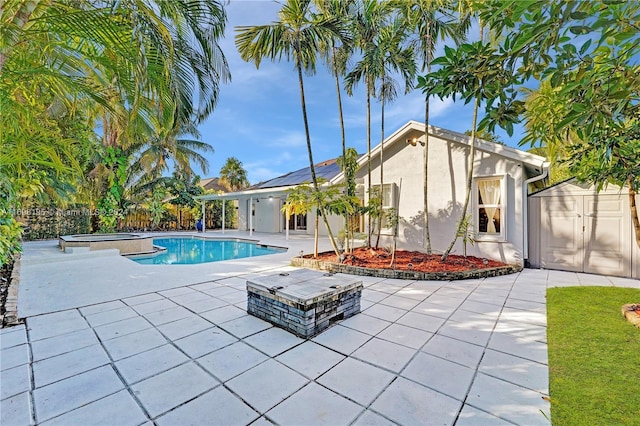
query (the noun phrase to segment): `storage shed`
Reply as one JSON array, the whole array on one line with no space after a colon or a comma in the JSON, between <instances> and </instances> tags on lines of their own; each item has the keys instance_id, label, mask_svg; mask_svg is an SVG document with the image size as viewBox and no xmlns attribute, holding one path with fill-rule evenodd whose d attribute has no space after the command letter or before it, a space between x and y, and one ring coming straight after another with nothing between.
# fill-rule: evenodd
<instances>
[{"instance_id":1,"label":"storage shed","mask_svg":"<svg viewBox=\"0 0 640 426\"><path fill-rule=\"evenodd\" d=\"M628 188L609 185L598 193L594 186L578 183L574 178L535 193L528 196L529 224L529 261L530 267L612 275L624 277L640 278L640 250L636 243L630 212ZM640 197L636 196L636 203L640 205Z\"/></svg>"}]
</instances>

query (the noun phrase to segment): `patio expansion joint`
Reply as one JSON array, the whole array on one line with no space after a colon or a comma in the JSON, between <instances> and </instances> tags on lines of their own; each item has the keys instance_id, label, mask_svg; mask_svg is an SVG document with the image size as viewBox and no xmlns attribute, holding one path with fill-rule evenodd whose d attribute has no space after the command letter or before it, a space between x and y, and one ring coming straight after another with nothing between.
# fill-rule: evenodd
<instances>
[{"instance_id":1,"label":"patio expansion joint","mask_svg":"<svg viewBox=\"0 0 640 426\"><path fill-rule=\"evenodd\" d=\"M28 325L25 321L25 330L28 348L28 370L30 383L29 385L28 398L30 414L30 418L33 424L37 424L37 417L35 407L35 400L34 396L35 384L35 379L33 371L33 353L30 336L30 331Z\"/></svg>"}]
</instances>

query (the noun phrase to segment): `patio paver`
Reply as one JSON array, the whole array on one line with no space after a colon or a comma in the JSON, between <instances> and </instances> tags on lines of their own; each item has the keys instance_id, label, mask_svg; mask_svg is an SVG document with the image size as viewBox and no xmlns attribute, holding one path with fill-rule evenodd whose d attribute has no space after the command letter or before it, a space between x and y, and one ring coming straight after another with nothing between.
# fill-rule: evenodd
<instances>
[{"instance_id":1,"label":"patio paver","mask_svg":"<svg viewBox=\"0 0 640 426\"><path fill-rule=\"evenodd\" d=\"M402 378L397 378L371 406L371 408L398 423L406 425L429 424L453 424L462 405L461 402L418 384Z\"/></svg>"},{"instance_id":2,"label":"patio paver","mask_svg":"<svg viewBox=\"0 0 640 426\"><path fill-rule=\"evenodd\" d=\"M131 396L125 389L121 391L56 417L51 420L44 423L46 425L57 425L61 426L76 425L101 424L106 425L110 424L115 425L134 425L143 423L147 417Z\"/></svg>"},{"instance_id":3,"label":"patio paver","mask_svg":"<svg viewBox=\"0 0 640 426\"><path fill-rule=\"evenodd\" d=\"M296 347L277 357L276 359L286 365L295 370L304 376L311 379L315 379L345 358L345 356L332 350L326 348L311 341L308 341Z\"/></svg>"},{"instance_id":4,"label":"patio paver","mask_svg":"<svg viewBox=\"0 0 640 426\"><path fill-rule=\"evenodd\" d=\"M169 370L133 385L131 388L133 392L141 402L143 407L154 417L166 412L178 406L219 385L219 382L194 363L188 363Z\"/></svg>"},{"instance_id":5,"label":"patio paver","mask_svg":"<svg viewBox=\"0 0 640 426\"><path fill-rule=\"evenodd\" d=\"M347 358L341 362L319 378L317 382L339 393L364 406L368 406L388 385L396 376L391 373L363 362L351 358Z\"/></svg>"},{"instance_id":6,"label":"patio paver","mask_svg":"<svg viewBox=\"0 0 640 426\"><path fill-rule=\"evenodd\" d=\"M218 387L183 405L159 418L157 422L161 426L165 425L169 426L178 425L203 425L207 424L244 425L248 424L260 416L259 414L223 387Z\"/></svg>"},{"instance_id":7,"label":"patio paver","mask_svg":"<svg viewBox=\"0 0 640 426\"><path fill-rule=\"evenodd\" d=\"M227 387L255 408L261 413L265 413L283 400L287 398L304 386L309 381L299 374L276 361L269 360L249 370L226 383Z\"/></svg>"},{"instance_id":8,"label":"patio paver","mask_svg":"<svg viewBox=\"0 0 640 426\"><path fill-rule=\"evenodd\" d=\"M279 405L267 413L267 417L273 419L278 425L325 425L348 424L353 421L362 410L360 406L321 386L312 382Z\"/></svg>"},{"instance_id":9,"label":"patio paver","mask_svg":"<svg viewBox=\"0 0 640 426\"><path fill-rule=\"evenodd\" d=\"M48 385L34 390L33 395L37 420L41 422L103 398L124 388L123 384L119 379L111 366L104 366Z\"/></svg>"},{"instance_id":10,"label":"patio paver","mask_svg":"<svg viewBox=\"0 0 640 426\"><path fill-rule=\"evenodd\" d=\"M267 360L269 358L257 350L242 342L239 341L198 359L199 364L216 377L220 381L224 382L242 373Z\"/></svg>"}]
</instances>

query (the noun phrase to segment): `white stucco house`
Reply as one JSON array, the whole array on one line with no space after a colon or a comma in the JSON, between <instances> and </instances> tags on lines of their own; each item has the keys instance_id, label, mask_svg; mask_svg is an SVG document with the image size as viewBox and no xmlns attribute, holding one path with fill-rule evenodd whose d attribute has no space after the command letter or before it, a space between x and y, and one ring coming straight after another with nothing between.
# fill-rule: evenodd
<instances>
[{"instance_id":1,"label":"white stucco house","mask_svg":"<svg viewBox=\"0 0 640 426\"><path fill-rule=\"evenodd\" d=\"M472 197L469 209L476 240L475 245L467 247L470 254L522 265L528 257L528 196L530 184L547 178L549 165L543 157L491 142L476 140ZM410 121L392 134L384 141L383 164L383 188L385 209L397 205L400 218L398 248L423 251L425 242L423 211L424 189L424 123ZM429 141L429 215L432 250L442 252L451 241L464 200L471 137L431 126ZM281 208L287 197L287 190L310 180L309 168L304 168L234 193L205 195L198 197L203 201L215 199L238 199L238 228L250 232L285 233L287 228ZM343 183L344 177L334 160L316 165L316 173L332 184ZM303 216L290 218L289 232L314 234L315 211ZM367 154L359 158L360 167L357 177L359 196L366 204L368 196ZM381 144L371 151L371 178L373 186L379 185L381 168L379 158ZM330 223L335 233L342 227L342 217L330 217ZM383 229L382 246L390 244L392 236L390 229ZM361 231L366 233L367 220L361 218ZM462 253L462 246L460 241L454 248L454 252ZM319 234L326 235L326 229L321 220Z\"/></svg>"}]
</instances>

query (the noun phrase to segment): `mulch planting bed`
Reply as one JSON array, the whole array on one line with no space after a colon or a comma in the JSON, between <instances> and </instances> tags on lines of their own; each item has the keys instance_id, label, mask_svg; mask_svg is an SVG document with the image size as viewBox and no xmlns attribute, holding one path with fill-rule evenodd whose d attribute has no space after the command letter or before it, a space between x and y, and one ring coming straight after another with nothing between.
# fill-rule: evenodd
<instances>
[{"instance_id":1,"label":"mulch planting bed","mask_svg":"<svg viewBox=\"0 0 640 426\"><path fill-rule=\"evenodd\" d=\"M423 272L448 272L471 271L480 269L493 268L507 266L505 263L471 256L464 257L459 255L449 255L446 261L441 261L441 255L429 255L415 251L411 251L397 250L395 257L395 269L391 264L391 255L388 251L363 248L356 248L352 254L347 254L343 263L347 265L377 269L392 269ZM334 252L319 253L318 260L333 262L338 262Z\"/></svg>"}]
</instances>

